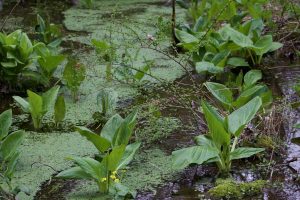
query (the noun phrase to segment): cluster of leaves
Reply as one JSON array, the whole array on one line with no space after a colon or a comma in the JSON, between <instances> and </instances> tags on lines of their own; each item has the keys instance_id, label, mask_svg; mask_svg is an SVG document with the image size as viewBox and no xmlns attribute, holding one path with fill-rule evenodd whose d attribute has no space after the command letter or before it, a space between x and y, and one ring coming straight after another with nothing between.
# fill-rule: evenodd
<instances>
[{"instance_id":1,"label":"cluster of leaves","mask_svg":"<svg viewBox=\"0 0 300 200\"><path fill-rule=\"evenodd\" d=\"M117 95L112 91L107 90L103 89L105 90L100 91L98 95L97 96L97 103L99 106L100 107L100 111L94 113L93 117L97 122L104 123L102 122L106 123L108 119L114 115L115 113L116 106L117 100Z\"/></svg>"},{"instance_id":2,"label":"cluster of leaves","mask_svg":"<svg viewBox=\"0 0 300 200\"><path fill-rule=\"evenodd\" d=\"M14 99L22 109L25 113L30 113L33 122L34 128L38 130L42 127L42 120L44 116L48 113L51 108L55 107L55 118L56 122L62 121L64 119L65 111L65 105L64 100L62 96L58 98L57 98L60 87L56 86L41 95L35 93L29 90L27 90L28 100L23 99L22 97L16 96L13 97Z\"/></svg>"},{"instance_id":3,"label":"cluster of leaves","mask_svg":"<svg viewBox=\"0 0 300 200\"><path fill-rule=\"evenodd\" d=\"M237 30L229 25L226 25L219 30L208 33L202 32L195 32L191 30L176 30L176 34L181 43L178 43L193 54L193 60L196 64L196 69L199 73L206 72L212 73L214 74L223 73L225 67L229 67L230 69L238 67L247 67L260 64L263 57L266 53L274 51L283 46L280 43L274 42L271 35L262 36L261 32L263 28L263 24L262 20L251 20L242 24ZM202 42L204 38L205 42Z\"/></svg>"},{"instance_id":4,"label":"cluster of leaves","mask_svg":"<svg viewBox=\"0 0 300 200\"><path fill-rule=\"evenodd\" d=\"M255 97L245 105L234 111L230 114L225 116L221 116L216 109L203 100L202 103L202 107L206 121L208 125L209 133L206 135L200 135L195 138L197 146L190 147L172 152L174 167L180 169L184 168L193 163L198 164L210 163L215 162L219 169L220 173L225 175L230 172L232 160L246 158L265 150L262 148L258 148L242 147L236 148L238 140L247 124L253 119L263 103L260 97ZM230 141L232 137L234 137L234 142Z\"/></svg>"},{"instance_id":5,"label":"cluster of leaves","mask_svg":"<svg viewBox=\"0 0 300 200\"><path fill-rule=\"evenodd\" d=\"M245 16L250 16L255 19L259 19L261 18L265 19L270 17L271 13L265 10L263 6L270 1L268 0L187 0L189 1L181 0L176 0L177 4L186 9L187 11L187 16L196 24L205 24L206 28L212 25L213 23L221 21L227 21L232 24L236 24L240 22ZM218 18L215 17L218 16Z\"/></svg>"},{"instance_id":6,"label":"cluster of leaves","mask_svg":"<svg viewBox=\"0 0 300 200\"><path fill-rule=\"evenodd\" d=\"M243 76L242 71L237 78L235 84L234 82L235 89L228 88L228 87L222 84L213 82L206 82L205 85L209 92L220 102L224 109L230 111L235 109L233 108L238 108L244 105L257 96L261 97L262 101L262 105L265 107L272 103L272 93L270 89L266 85L262 83L258 84L256 83L262 78L262 74L260 70L251 70ZM233 91L237 90L238 95Z\"/></svg>"},{"instance_id":7,"label":"cluster of leaves","mask_svg":"<svg viewBox=\"0 0 300 200\"><path fill-rule=\"evenodd\" d=\"M101 193L110 193L117 196L125 196L129 195L134 197L136 193L120 183L118 176L118 171L124 169L131 161L134 155L140 146L139 142L128 144L136 123L137 110L130 114L124 119L119 115L117 114L111 117L107 122L99 135L84 127L76 127L77 131L88 140L98 149L99 153L96 157L96 159L85 157L74 157L70 158L77 165L74 167L58 174L57 177L67 179L87 179L94 180L97 184Z\"/></svg>"},{"instance_id":8,"label":"cluster of leaves","mask_svg":"<svg viewBox=\"0 0 300 200\"><path fill-rule=\"evenodd\" d=\"M85 66L74 59L69 58L68 62L65 67L64 69L63 76L62 78L64 83L71 92L73 99L77 99L80 86L85 79L86 74L86 70Z\"/></svg>"},{"instance_id":9,"label":"cluster of leaves","mask_svg":"<svg viewBox=\"0 0 300 200\"><path fill-rule=\"evenodd\" d=\"M272 52L282 47L282 44L273 41L272 35L263 35L264 24L263 20L266 13L262 7L269 0L260 1L256 0L246 1L222 0L204 0L206 1L191 0L190 6L184 3L184 1L177 1L180 5L188 9L194 21L192 27L185 25L176 30L176 36L180 42L178 45L182 47L193 55L193 60L196 64L196 69L199 73L208 72L214 74L223 73L225 68L247 67L260 65L263 57L267 53ZM248 16L250 19L245 21ZM222 23L221 27L218 25Z\"/></svg>"},{"instance_id":10,"label":"cluster of leaves","mask_svg":"<svg viewBox=\"0 0 300 200\"><path fill-rule=\"evenodd\" d=\"M22 187L17 187L13 188L11 181L13 177L15 169L20 153L18 149L25 137L25 132L22 130L16 131L12 133L9 133L9 129L12 123L12 110L7 110L0 114L0 164L1 162L0 169L0 195L5 198L9 199L11 195L17 195L20 191Z\"/></svg>"},{"instance_id":11,"label":"cluster of leaves","mask_svg":"<svg viewBox=\"0 0 300 200\"><path fill-rule=\"evenodd\" d=\"M40 15L37 15L37 24L35 28L38 38L38 41L42 42L48 46L54 49L58 47L60 44L62 40L61 39L62 34L61 32L61 28L60 26L49 22L44 20Z\"/></svg>"},{"instance_id":12,"label":"cluster of leaves","mask_svg":"<svg viewBox=\"0 0 300 200\"><path fill-rule=\"evenodd\" d=\"M0 33L0 81L4 81L9 83L11 85L15 85L25 78L32 79L41 84L48 86L51 80L53 74L61 62L66 58L62 55L55 54L47 48L45 44L40 42L33 45L31 41L26 34L20 30L14 32L7 35L3 33Z\"/></svg>"}]
</instances>

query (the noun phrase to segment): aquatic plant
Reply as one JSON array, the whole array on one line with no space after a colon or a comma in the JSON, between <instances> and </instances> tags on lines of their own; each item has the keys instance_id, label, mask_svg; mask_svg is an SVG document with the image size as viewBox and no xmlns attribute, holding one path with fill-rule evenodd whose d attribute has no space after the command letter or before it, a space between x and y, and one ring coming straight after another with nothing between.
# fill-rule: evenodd
<instances>
[{"instance_id":1,"label":"aquatic plant","mask_svg":"<svg viewBox=\"0 0 300 200\"><path fill-rule=\"evenodd\" d=\"M30 113L33 123L35 129L40 129L42 126L42 120L46 113L48 113L51 108L54 108L51 106L54 106L60 87L58 86L54 86L54 87L50 89L46 92L41 95L39 95L29 90L27 90L28 100L25 100L24 98L17 96L13 96L14 99L22 109L25 113Z\"/></svg>"},{"instance_id":2,"label":"aquatic plant","mask_svg":"<svg viewBox=\"0 0 300 200\"><path fill-rule=\"evenodd\" d=\"M51 51L48 48L45 44L40 42L33 45L27 34L22 32L20 29L14 32L7 35L3 33L0 33L0 81L6 82L10 85L22 85L22 81L27 80L41 84L44 86L48 87L53 77L53 75L59 64L61 64L65 57L59 54L55 54Z\"/></svg>"},{"instance_id":3,"label":"aquatic plant","mask_svg":"<svg viewBox=\"0 0 300 200\"><path fill-rule=\"evenodd\" d=\"M116 105L117 101L117 97L115 93L112 91L107 90L103 89L104 90L101 90L97 96L97 104L99 105L100 109L100 111L93 114L93 118L97 121L101 123L103 122L106 123L109 118L115 114Z\"/></svg>"},{"instance_id":4,"label":"aquatic plant","mask_svg":"<svg viewBox=\"0 0 300 200\"><path fill-rule=\"evenodd\" d=\"M65 67L62 78L64 83L71 92L73 99L77 99L78 95L78 91L82 82L85 80L86 72L85 66L82 64L73 59L69 58L68 61L67 65Z\"/></svg>"},{"instance_id":5,"label":"aquatic plant","mask_svg":"<svg viewBox=\"0 0 300 200\"><path fill-rule=\"evenodd\" d=\"M13 188L11 181L14 175L15 170L16 166L20 153L18 149L25 137L25 133L22 129L11 133L9 133L9 129L12 123L12 110L7 110L0 114L0 164L0 195L4 198L12 195L13 196L17 195L20 191L20 187Z\"/></svg>"},{"instance_id":6,"label":"aquatic plant","mask_svg":"<svg viewBox=\"0 0 300 200\"><path fill-rule=\"evenodd\" d=\"M262 78L262 74L260 70L251 70L245 74L244 78L241 79L244 81L240 81L241 77L243 76L242 71L237 80L235 85L239 88L231 89L222 84L213 82L207 82L204 84L208 90L221 104L225 109L230 111L234 109L234 108L238 108L244 105L252 99L258 96L262 99L263 106L266 106L272 103L272 93L268 87L264 84L256 84ZM234 92L236 89L238 92L238 97ZM237 96L236 98L233 97Z\"/></svg>"},{"instance_id":7,"label":"aquatic plant","mask_svg":"<svg viewBox=\"0 0 300 200\"><path fill-rule=\"evenodd\" d=\"M60 26L58 25L56 25L47 21L45 21L38 13L37 18L37 25L35 26L35 30L38 36L38 41L42 42L48 46L49 47L53 49L57 48L60 44L62 40L61 39L62 35Z\"/></svg>"},{"instance_id":8,"label":"aquatic plant","mask_svg":"<svg viewBox=\"0 0 300 200\"><path fill-rule=\"evenodd\" d=\"M137 142L128 145L129 140L133 132L134 127L136 123L137 110L130 114L124 119L119 115L117 114L111 117L107 122L99 135L84 127L76 127L76 129L80 134L88 139L98 149L99 153L96 157L96 159L88 158L74 157L70 158L77 166L62 172L57 175L58 178L71 179L90 179L96 182L101 193L110 193L119 196L124 196L128 195L135 196L135 192L123 185L122 185L118 176L118 170L124 169L132 160L141 143Z\"/></svg>"},{"instance_id":9,"label":"aquatic plant","mask_svg":"<svg viewBox=\"0 0 300 200\"><path fill-rule=\"evenodd\" d=\"M206 135L200 135L195 138L197 146L190 147L175 151L172 152L173 162L173 167L180 169L182 169L193 163L198 164L202 164L215 162L217 165L221 174L225 176L230 172L232 160L246 158L263 151L263 148L237 147L238 140L247 124L253 119L263 103L260 97L255 97L245 105L234 111L230 114L223 117L210 105L206 102L202 100L202 107L204 115L208 125L209 133ZM234 137L234 141L230 142L232 137Z\"/></svg>"},{"instance_id":10,"label":"aquatic plant","mask_svg":"<svg viewBox=\"0 0 300 200\"><path fill-rule=\"evenodd\" d=\"M58 123L63 121L65 117L66 111L66 107L65 103L64 96L58 96L56 102L55 101L54 112L54 117L56 124L57 126L58 124Z\"/></svg>"},{"instance_id":11,"label":"aquatic plant","mask_svg":"<svg viewBox=\"0 0 300 200\"><path fill-rule=\"evenodd\" d=\"M103 40L100 40L92 39L92 45L95 47L99 60L102 61L106 62L106 72L105 70L107 80L110 81L112 80L112 76L113 72L112 71L113 63L115 59L116 55L116 48L111 42L109 43Z\"/></svg>"},{"instance_id":12,"label":"aquatic plant","mask_svg":"<svg viewBox=\"0 0 300 200\"><path fill-rule=\"evenodd\" d=\"M7 35L0 32L0 80L9 82L11 84L15 83L20 73L26 71L33 60L33 55L34 47L31 41L28 37L26 33L24 33L20 30L17 30Z\"/></svg>"},{"instance_id":13,"label":"aquatic plant","mask_svg":"<svg viewBox=\"0 0 300 200\"><path fill-rule=\"evenodd\" d=\"M56 54L49 50L49 48L43 43L39 43L35 48L36 54L37 52L38 57L37 62L38 60L37 71L38 72L32 72L32 77L34 77L45 86L49 86L53 77L54 72L55 72L58 67L66 58L64 55L60 54Z\"/></svg>"}]
</instances>

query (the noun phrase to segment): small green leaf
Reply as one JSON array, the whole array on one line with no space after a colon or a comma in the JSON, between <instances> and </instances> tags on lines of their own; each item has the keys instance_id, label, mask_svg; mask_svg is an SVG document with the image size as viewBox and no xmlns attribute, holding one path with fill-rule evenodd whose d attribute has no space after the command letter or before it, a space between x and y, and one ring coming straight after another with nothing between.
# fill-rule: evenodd
<instances>
[{"instance_id":1,"label":"small green leaf","mask_svg":"<svg viewBox=\"0 0 300 200\"><path fill-rule=\"evenodd\" d=\"M59 96L56 101L54 111L55 122L57 123L63 121L65 117L66 110L65 101L63 96Z\"/></svg>"},{"instance_id":2,"label":"small green leaf","mask_svg":"<svg viewBox=\"0 0 300 200\"><path fill-rule=\"evenodd\" d=\"M24 99L18 96L13 96L13 98L19 105L23 111L23 112L28 113L30 112L30 106L28 102Z\"/></svg>"},{"instance_id":3,"label":"small green leaf","mask_svg":"<svg viewBox=\"0 0 300 200\"><path fill-rule=\"evenodd\" d=\"M0 114L0 141L8 135L9 129L12 123L12 110L10 109L11 110L7 110Z\"/></svg>"}]
</instances>

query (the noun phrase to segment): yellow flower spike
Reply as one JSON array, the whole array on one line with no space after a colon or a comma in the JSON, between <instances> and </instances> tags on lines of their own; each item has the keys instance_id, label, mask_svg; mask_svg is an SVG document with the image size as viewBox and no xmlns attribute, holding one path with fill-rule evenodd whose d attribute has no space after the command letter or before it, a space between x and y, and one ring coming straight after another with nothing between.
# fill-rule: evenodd
<instances>
[{"instance_id":1,"label":"yellow flower spike","mask_svg":"<svg viewBox=\"0 0 300 200\"><path fill-rule=\"evenodd\" d=\"M121 181L119 179L115 179L114 182L119 183Z\"/></svg>"},{"instance_id":2,"label":"yellow flower spike","mask_svg":"<svg viewBox=\"0 0 300 200\"><path fill-rule=\"evenodd\" d=\"M114 180L116 179L116 176L114 175L110 175L110 178Z\"/></svg>"},{"instance_id":3,"label":"yellow flower spike","mask_svg":"<svg viewBox=\"0 0 300 200\"><path fill-rule=\"evenodd\" d=\"M107 179L108 178L101 178L101 182L105 182Z\"/></svg>"},{"instance_id":4,"label":"yellow flower spike","mask_svg":"<svg viewBox=\"0 0 300 200\"><path fill-rule=\"evenodd\" d=\"M117 171L113 171L112 174L115 175L117 174Z\"/></svg>"}]
</instances>

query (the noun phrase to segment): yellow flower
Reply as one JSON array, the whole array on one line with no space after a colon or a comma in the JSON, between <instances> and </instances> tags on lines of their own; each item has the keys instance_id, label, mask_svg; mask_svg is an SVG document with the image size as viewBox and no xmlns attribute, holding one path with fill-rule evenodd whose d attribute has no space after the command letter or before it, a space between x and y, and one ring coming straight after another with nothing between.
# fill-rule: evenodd
<instances>
[{"instance_id":1,"label":"yellow flower","mask_svg":"<svg viewBox=\"0 0 300 200\"><path fill-rule=\"evenodd\" d=\"M105 182L107 179L108 178L101 178L101 182Z\"/></svg>"},{"instance_id":2,"label":"yellow flower","mask_svg":"<svg viewBox=\"0 0 300 200\"><path fill-rule=\"evenodd\" d=\"M119 179L115 179L114 182L119 183L121 181Z\"/></svg>"},{"instance_id":3,"label":"yellow flower","mask_svg":"<svg viewBox=\"0 0 300 200\"><path fill-rule=\"evenodd\" d=\"M112 174L115 175L117 174L117 171L113 171Z\"/></svg>"},{"instance_id":4,"label":"yellow flower","mask_svg":"<svg viewBox=\"0 0 300 200\"><path fill-rule=\"evenodd\" d=\"M110 178L114 180L115 178L116 180L116 176L114 175L110 175Z\"/></svg>"}]
</instances>

